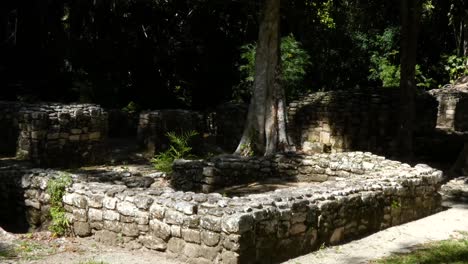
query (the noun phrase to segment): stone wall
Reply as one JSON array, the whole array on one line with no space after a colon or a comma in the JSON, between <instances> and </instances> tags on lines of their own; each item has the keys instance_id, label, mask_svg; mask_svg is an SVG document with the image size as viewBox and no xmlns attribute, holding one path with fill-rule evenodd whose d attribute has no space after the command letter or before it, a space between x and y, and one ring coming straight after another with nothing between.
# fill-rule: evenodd
<instances>
[{"instance_id":1,"label":"stone wall","mask_svg":"<svg viewBox=\"0 0 468 264\"><path fill-rule=\"evenodd\" d=\"M177 160L173 166L174 171L171 177L173 187L180 190L191 191L211 192L229 186L245 184L268 179L275 178L283 181L302 182L322 182L335 177L348 177L351 175L361 175L372 171L381 170L389 161L379 156L373 155L369 153L355 152L344 155L340 154L328 154L310 155L292 154L278 154L274 156L262 157L244 157L233 155L225 155L217 156L206 161L198 160Z\"/></svg>"},{"instance_id":2,"label":"stone wall","mask_svg":"<svg viewBox=\"0 0 468 264\"><path fill-rule=\"evenodd\" d=\"M15 155L16 151L16 147L19 133L18 122L18 118L17 114L21 106L22 105L9 102L0 101L0 155L6 155L11 156Z\"/></svg>"},{"instance_id":3,"label":"stone wall","mask_svg":"<svg viewBox=\"0 0 468 264\"><path fill-rule=\"evenodd\" d=\"M288 111L290 121L288 125L289 131L296 145L301 149L307 152L336 152L357 150L388 154L395 152L395 141L397 133L399 114L399 91L395 89L354 89L342 91L320 92L311 94L297 101L290 103ZM419 93L416 98L416 114L415 131L416 135L431 133L435 127L436 120L437 102L428 93Z\"/></svg>"},{"instance_id":4,"label":"stone wall","mask_svg":"<svg viewBox=\"0 0 468 264\"><path fill-rule=\"evenodd\" d=\"M468 93L465 91L454 89L446 88L448 89L435 89L430 91L431 95L435 97L439 103L438 110L437 127L441 129L454 131L461 132L468 132Z\"/></svg>"},{"instance_id":5,"label":"stone wall","mask_svg":"<svg viewBox=\"0 0 468 264\"><path fill-rule=\"evenodd\" d=\"M172 132L181 133L194 130L200 133L198 138L198 142L206 129L205 119L202 114L196 112L185 110L159 110L142 112L140 115L137 134L138 142L147 153L152 156L159 151L167 149L169 142L166 135L167 132Z\"/></svg>"},{"instance_id":6,"label":"stone wall","mask_svg":"<svg viewBox=\"0 0 468 264\"><path fill-rule=\"evenodd\" d=\"M60 172L52 170L36 169L21 165L2 162L0 165L0 225L7 230L14 232L31 232L35 230L46 228L49 220L49 195L45 192L49 179L60 176Z\"/></svg>"},{"instance_id":7,"label":"stone wall","mask_svg":"<svg viewBox=\"0 0 468 264\"><path fill-rule=\"evenodd\" d=\"M20 131L18 140L17 151L17 156L30 160L41 166L65 166L67 167L98 162L104 157L104 147L103 143L107 136L107 113L100 107L96 105L86 104L73 104L69 105L55 104L37 104L35 105L26 105L22 106L18 113L18 122Z\"/></svg>"},{"instance_id":8,"label":"stone wall","mask_svg":"<svg viewBox=\"0 0 468 264\"><path fill-rule=\"evenodd\" d=\"M298 187L239 197L225 197L217 193L207 194L177 191L167 187L134 187L109 181L97 176L89 177L72 175L75 182L68 190L63 200L75 233L80 236L92 235L100 242L118 244L131 248L145 247L166 252L190 263L276 263L317 249L324 244L334 244L364 236L372 232L417 219L440 210L440 197L438 193L442 173L424 165L411 166L380 158L364 168L358 168L356 172L340 176L336 175L336 179L306 187ZM29 171L15 171L16 183L22 183L23 193L36 188L33 183L38 182L42 191L45 187L43 176L52 172L43 170L32 175ZM353 152L332 156L321 155L320 159L329 166L324 170L337 171L354 168ZM335 159L348 161L348 168L343 168ZM0 170L3 180L10 170ZM37 199L25 205L32 208ZM107 172L105 179L114 177ZM369 173L358 174L363 169ZM354 153L364 158L364 154ZM0 219L5 217L2 211Z\"/></svg>"}]
</instances>

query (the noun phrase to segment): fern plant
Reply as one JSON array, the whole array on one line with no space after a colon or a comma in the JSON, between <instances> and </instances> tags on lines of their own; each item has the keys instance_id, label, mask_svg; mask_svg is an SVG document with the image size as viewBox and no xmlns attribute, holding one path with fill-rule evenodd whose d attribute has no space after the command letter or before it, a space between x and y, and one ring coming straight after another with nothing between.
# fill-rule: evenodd
<instances>
[{"instance_id":1,"label":"fern plant","mask_svg":"<svg viewBox=\"0 0 468 264\"><path fill-rule=\"evenodd\" d=\"M51 231L56 235L64 235L67 233L69 226L69 222L66 216L66 212L63 206L62 199L65 194L67 188L72 182L71 176L67 173L63 173L58 177L49 181L46 191L48 195L49 193L51 206L50 207L50 215L52 219L49 229Z\"/></svg>"},{"instance_id":2,"label":"fern plant","mask_svg":"<svg viewBox=\"0 0 468 264\"><path fill-rule=\"evenodd\" d=\"M189 146L190 140L199 133L193 130L192 130L178 135L174 132L168 132L166 135L170 141L170 145L168 149L156 155L151 161L156 169L164 172L168 173L172 172L172 164L175 159L191 158L195 157L190 153L193 148Z\"/></svg>"}]
</instances>

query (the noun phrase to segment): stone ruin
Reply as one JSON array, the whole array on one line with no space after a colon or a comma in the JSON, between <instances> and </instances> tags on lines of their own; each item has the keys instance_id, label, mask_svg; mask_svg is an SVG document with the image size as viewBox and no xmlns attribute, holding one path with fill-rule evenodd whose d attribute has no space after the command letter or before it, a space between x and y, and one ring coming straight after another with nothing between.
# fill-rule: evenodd
<instances>
[{"instance_id":1,"label":"stone ruin","mask_svg":"<svg viewBox=\"0 0 468 264\"><path fill-rule=\"evenodd\" d=\"M0 123L2 127L0 134L0 144L1 154L14 155L22 159L28 160L39 166L66 167L99 162L103 156L104 150L103 143L107 136L107 114L99 105L85 104L77 104L67 105L51 103L30 104L11 102L0 102Z\"/></svg>"},{"instance_id":2,"label":"stone ruin","mask_svg":"<svg viewBox=\"0 0 468 264\"><path fill-rule=\"evenodd\" d=\"M322 92L310 94L298 101L290 103L288 110L289 130L294 142L298 148L310 153L354 151L358 150L390 155L396 152L396 140L398 131L399 109L399 89L354 89L353 90ZM416 97L416 117L414 128L416 136L429 135L434 131L437 117L437 101L427 93L419 93Z\"/></svg>"},{"instance_id":3,"label":"stone ruin","mask_svg":"<svg viewBox=\"0 0 468 264\"><path fill-rule=\"evenodd\" d=\"M156 173L103 171L93 173L77 170L69 171L73 181L63 200L74 233L79 236L93 236L98 241L135 249L143 247L164 252L192 263L275 263L316 250L321 246L346 242L389 227L417 219L441 211L441 198L438 192L443 180L442 172L424 165L411 166L366 152L341 152L359 149L383 153L391 150L396 130L395 122L397 105L395 91L384 90L353 90L312 94L289 106L290 119L289 127L296 144L306 152L281 154L267 157L241 157L222 155L207 160L177 161L170 181L171 187L159 185ZM67 166L78 161L86 163L96 162L103 151L102 144L110 133L107 126L118 128L121 113L113 113L113 121L107 124L107 112L95 105L24 104L1 102L0 107L0 140L0 150L6 154L17 154L41 166ZM61 176L66 172L55 169L41 169L34 166L0 159L0 200L0 224L8 229L45 229L49 220L49 197L45 190L50 180ZM233 149L241 134L247 108L240 105L231 104L218 108L215 114L204 114L181 110L146 111L140 114L137 137L141 145L152 155L168 144L162 136L168 131L196 129L204 137L209 133L227 149ZM223 194L223 188L267 180L273 179L283 182L299 182L307 184L295 187L228 197ZM437 100L425 94L419 94L417 103L418 112L417 134L426 137L434 130L437 114ZM130 116L124 133L118 136L135 135L135 116ZM441 110L443 102L451 96L434 97L439 101L439 116L453 112ZM459 130L462 126L456 125L454 113L452 126ZM453 196L463 196L459 192L451 191Z\"/></svg>"},{"instance_id":4,"label":"stone ruin","mask_svg":"<svg viewBox=\"0 0 468 264\"><path fill-rule=\"evenodd\" d=\"M430 91L430 94L436 98L438 102L438 108L437 127L441 129L459 132L464 132L468 131L468 91L464 90L457 89L451 88L453 89L435 89Z\"/></svg>"},{"instance_id":5,"label":"stone ruin","mask_svg":"<svg viewBox=\"0 0 468 264\"><path fill-rule=\"evenodd\" d=\"M171 256L194 263L275 263L316 250L323 245L337 244L364 236L373 232L420 218L441 211L439 190L443 173L422 164L414 167L367 153L354 152L301 157L301 165L297 165L298 157L283 157L282 163L294 166L308 167L323 175L319 180L324 182L310 185L242 196L226 197L218 193L186 192L151 184L150 175L141 175L145 179L141 185L124 184L124 177L135 177L130 173L116 173L106 172L101 175L90 176L81 172L70 172L74 182L62 199L75 235L82 236L93 235L98 241L135 249L143 247L166 252ZM15 221L20 221L18 212L24 212L26 225L39 226L47 217L49 202L45 189L49 180L60 176L63 172L47 169L36 169L3 163L0 167L0 197L10 203L0 203L0 215L16 215ZM271 168L267 163L260 163L260 167Z\"/></svg>"}]
</instances>

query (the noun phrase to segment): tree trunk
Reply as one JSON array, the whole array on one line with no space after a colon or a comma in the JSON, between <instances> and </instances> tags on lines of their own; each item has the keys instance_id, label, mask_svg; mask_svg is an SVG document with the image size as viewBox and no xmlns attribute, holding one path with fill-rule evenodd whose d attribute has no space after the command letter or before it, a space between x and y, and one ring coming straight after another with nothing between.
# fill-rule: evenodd
<instances>
[{"instance_id":1,"label":"tree trunk","mask_svg":"<svg viewBox=\"0 0 468 264\"><path fill-rule=\"evenodd\" d=\"M415 73L417 46L417 37L419 29L419 23L422 5L422 0L401 0L401 50L400 103L400 125L398 133L398 152L401 157L410 160L413 156L413 125L415 118L415 92L416 88Z\"/></svg>"},{"instance_id":2,"label":"tree trunk","mask_svg":"<svg viewBox=\"0 0 468 264\"><path fill-rule=\"evenodd\" d=\"M266 155L281 151L289 150L290 145L287 139L286 128L286 123L285 94L281 86L280 35L279 27L280 17L280 0L265 0L264 5L264 9L262 13L255 59L255 76L253 93L250 104L247 119L242 138L236 150L237 154L245 155L262 154Z\"/></svg>"},{"instance_id":3,"label":"tree trunk","mask_svg":"<svg viewBox=\"0 0 468 264\"><path fill-rule=\"evenodd\" d=\"M468 56L468 15L465 15L464 19L463 28L463 51L462 55L465 57Z\"/></svg>"}]
</instances>

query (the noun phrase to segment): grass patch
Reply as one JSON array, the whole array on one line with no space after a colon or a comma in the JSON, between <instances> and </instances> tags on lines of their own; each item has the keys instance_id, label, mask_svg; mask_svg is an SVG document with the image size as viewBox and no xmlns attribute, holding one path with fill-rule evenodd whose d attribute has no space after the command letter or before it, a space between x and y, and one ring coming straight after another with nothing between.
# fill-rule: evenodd
<instances>
[{"instance_id":1,"label":"grass patch","mask_svg":"<svg viewBox=\"0 0 468 264\"><path fill-rule=\"evenodd\" d=\"M11 244L0 244L0 263L2 263L2 260L13 259L17 259L28 260L28 261L41 259L45 256L55 253L55 249L47 247L39 243L31 241L25 241L21 240L15 242Z\"/></svg>"},{"instance_id":2,"label":"grass patch","mask_svg":"<svg viewBox=\"0 0 468 264\"><path fill-rule=\"evenodd\" d=\"M459 264L468 264L468 239L449 240L436 242L424 245L412 252L405 254L400 254L386 258L370 262L376 264L438 264L442 263Z\"/></svg>"}]
</instances>

